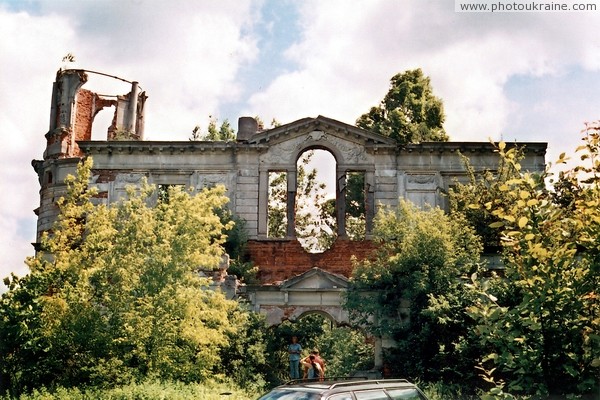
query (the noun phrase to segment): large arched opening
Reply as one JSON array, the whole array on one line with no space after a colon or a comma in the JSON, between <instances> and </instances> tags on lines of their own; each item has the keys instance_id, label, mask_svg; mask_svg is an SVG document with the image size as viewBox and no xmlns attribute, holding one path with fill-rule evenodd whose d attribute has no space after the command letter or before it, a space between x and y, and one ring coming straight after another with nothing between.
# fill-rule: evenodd
<instances>
[{"instance_id":1,"label":"large arched opening","mask_svg":"<svg viewBox=\"0 0 600 400\"><path fill-rule=\"evenodd\" d=\"M286 382L289 378L289 355L287 350L293 336L297 337L302 349L301 357L307 357L311 352L318 351L319 355L325 362L325 375L330 377L350 376L374 369L374 340L361 330L345 325L338 325L333 318L326 313L317 310L304 312L299 319L293 320L286 320L277 325L270 327L267 336L267 350L268 362L273 366L272 377L277 382ZM301 379L308 372L301 369Z\"/></svg>"}]
</instances>

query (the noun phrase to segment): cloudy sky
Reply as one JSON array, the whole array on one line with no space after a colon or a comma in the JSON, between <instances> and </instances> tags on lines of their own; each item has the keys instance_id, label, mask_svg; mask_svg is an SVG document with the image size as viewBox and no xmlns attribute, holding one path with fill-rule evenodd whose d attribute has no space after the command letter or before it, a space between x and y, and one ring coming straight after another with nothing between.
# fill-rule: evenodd
<instances>
[{"instance_id":1,"label":"cloudy sky","mask_svg":"<svg viewBox=\"0 0 600 400\"><path fill-rule=\"evenodd\" d=\"M389 79L396 73L419 67L430 77L436 95L443 99L447 117L445 127L453 141L486 141L490 138L511 141L545 141L549 143L548 162L565 150L568 154L579 145L584 122L600 120L600 1L584 0L597 5L598 12L455 13L455 0L229 0L81 0L14 1L0 0L0 169L0 279L12 273L26 274L25 257L33 254L36 220L33 210L39 205L39 186L30 160L41 159L45 145L44 135L48 130L52 83L66 53L75 54L75 67L102 72L131 81L138 81L149 97L146 108L146 138L152 140L188 140L195 125L207 126L209 115L236 125L239 115L260 116L267 122L274 118L283 123L320 115L353 124L357 117L379 103L389 88ZM125 94L130 87L94 76L84 87L102 93ZM94 139L103 139L102 134L94 133Z\"/></svg>"}]
</instances>

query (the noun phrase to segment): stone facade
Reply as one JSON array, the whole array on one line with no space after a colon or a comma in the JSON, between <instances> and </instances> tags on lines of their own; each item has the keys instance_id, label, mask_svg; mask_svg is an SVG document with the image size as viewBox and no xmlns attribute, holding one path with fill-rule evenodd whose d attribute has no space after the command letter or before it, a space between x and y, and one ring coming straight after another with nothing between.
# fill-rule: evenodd
<instances>
[{"instance_id":1,"label":"stone facade","mask_svg":"<svg viewBox=\"0 0 600 400\"><path fill-rule=\"evenodd\" d=\"M145 95L135 81L129 94L107 98L81 88L87 80L87 72L82 70L59 71L53 90L50 129L46 135L47 146L43 159L32 161L40 181L40 206L36 211L38 215L38 239L43 231L50 229L57 215L56 200L65 193L64 179L69 173L73 174L80 158L92 155L94 162L92 183L100 192L95 201L108 204L116 201L124 195L126 186L138 184L143 178L156 185L182 185L197 188L223 183L230 199L229 206L235 215L245 220L249 239L248 256L259 268L260 285L252 289L254 298L262 298L260 286L267 291L284 288L282 283L315 269L347 278L351 271L350 257L365 258L375 246L369 239L374 215L381 206L395 207L401 197L422 206L426 204L447 208L446 198L442 195L457 181L464 181L468 178L460 155L466 155L476 171L495 170L498 159L492 144L485 142L436 142L400 146L392 139L322 116L301 119L269 130L259 130L256 121L247 117L241 117L237 140L228 142L184 141L143 141L143 130ZM320 254L310 254L303 250L294 235L294 216L297 162L301 154L310 148L329 151L335 157L337 238L332 248ZM366 213L366 240L359 242L349 241L345 231L345 204L343 196L347 174L356 170L364 174L364 193ZM287 238L283 239L270 239L267 227L269 172L287 172L288 216ZM107 140L91 141L91 129L95 114L103 107L115 107L113 123L107 133ZM516 143L525 149L524 170L541 171L545 166L546 143ZM264 311L279 305L253 304ZM332 304L326 303L330 313Z\"/></svg>"}]
</instances>

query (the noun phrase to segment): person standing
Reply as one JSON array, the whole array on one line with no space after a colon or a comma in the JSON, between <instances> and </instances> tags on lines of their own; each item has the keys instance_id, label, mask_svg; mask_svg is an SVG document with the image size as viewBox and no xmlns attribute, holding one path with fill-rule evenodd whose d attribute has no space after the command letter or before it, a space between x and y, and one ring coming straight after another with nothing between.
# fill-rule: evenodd
<instances>
[{"instance_id":1,"label":"person standing","mask_svg":"<svg viewBox=\"0 0 600 400\"><path fill-rule=\"evenodd\" d=\"M289 359L290 369L290 379L300 379L300 368L299 370L302 347L298 342L297 336L292 336L291 342L288 346Z\"/></svg>"}]
</instances>

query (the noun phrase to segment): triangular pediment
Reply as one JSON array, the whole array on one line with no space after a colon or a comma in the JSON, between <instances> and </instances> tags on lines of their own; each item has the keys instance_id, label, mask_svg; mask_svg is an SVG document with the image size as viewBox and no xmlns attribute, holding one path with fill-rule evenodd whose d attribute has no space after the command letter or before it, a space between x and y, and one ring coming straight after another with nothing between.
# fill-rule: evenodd
<instances>
[{"instance_id":1,"label":"triangular pediment","mask_svg":"<svg viewBox=\"0 0 600 400\"><path fill-rule=\"evenodd\" d=\"M282 282L281 286L281 290L296 290L319 289L344 289L348 287L348 279L341 275L331 273L319 268L312 268L312 269Z\"/></svg>"},{"instance_id":2,"label":"triangular pediment","mask_svg":"<svg viewBox=\"0 0 600 400\"><path fill-rule=\"evenodd\" d=\"M322 132L327 135L332 136L366 146L385 146L396 147L396 142L391 138L378 134L332 119L321 116L314 118L305 118L271 129L258 132L248 139L248 144L274 144L284 142L301 136L308 135L314 132Z\"/></svg>"}]
</instances>

